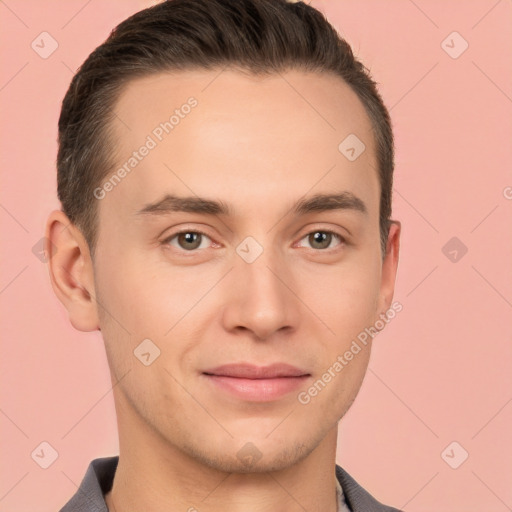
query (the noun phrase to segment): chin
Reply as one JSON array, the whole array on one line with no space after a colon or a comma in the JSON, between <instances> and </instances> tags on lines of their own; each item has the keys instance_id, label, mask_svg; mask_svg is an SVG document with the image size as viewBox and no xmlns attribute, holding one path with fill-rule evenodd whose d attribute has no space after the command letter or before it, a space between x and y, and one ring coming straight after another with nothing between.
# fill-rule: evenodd
<instances>
[{"instance_id":1,"label":"chin","mask_svg":"<svg viewBox=\"0 0 512 512\"><path fill-rule=\"evenodd\" d=\"M198 447L188 447L184 449L188 454L204 465L219 471L233 473L264 473L286 469L306 458L315 448L314 444L309 445L297 440L290 444L286 445L267 440L243 441L233 439L231 446L225 444L215 452L210 445L208 450L202 450Z\"/></svg>"}]
</instances>

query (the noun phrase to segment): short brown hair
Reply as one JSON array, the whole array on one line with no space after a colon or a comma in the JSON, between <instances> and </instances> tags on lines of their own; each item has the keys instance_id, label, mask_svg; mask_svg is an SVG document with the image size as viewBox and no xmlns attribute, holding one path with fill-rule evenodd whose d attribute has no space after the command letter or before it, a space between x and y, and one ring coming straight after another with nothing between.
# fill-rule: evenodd
<instances>
[{"instance_id":1,"label":"short brown hair","mask_svg":"<svg viewBox=\"0 0 512 512\"><path fill-rule=\"evenodd\" d=\"M302 2L288 2L284 0L167 0L133 15L118 25L104 42L91 53L74 76L63 101L59 121L59 146L57 160L58 195L64 213L81 231L94 258L98 232L97 198L92 194L116 165L111 126L115 104L124 85L135 78L168 71L233 67L259 75L276 73L289 69L333 73L343 79L360 98L371 121L376 147L380 188L380 228L381 248L384 256L390 224L394 154L394 145L390 117L376 86L365 66L355 58L349 44L340 37L321 12Z\"/></svg>"}]
</instances>

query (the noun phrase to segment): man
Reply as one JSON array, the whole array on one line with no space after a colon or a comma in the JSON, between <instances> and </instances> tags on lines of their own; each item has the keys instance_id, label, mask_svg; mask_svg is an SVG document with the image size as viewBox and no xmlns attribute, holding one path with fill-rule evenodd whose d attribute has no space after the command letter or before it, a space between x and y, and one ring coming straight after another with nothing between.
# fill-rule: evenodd
<instances>
[{"instance_id":1,"label":"man","mask_svg":"<svg viewBox=\"0 0 512 512\"><path fill-rule=\"evenodd\" d=\"M119 434L120 456L93 460L78 491L61 511L177 511L226 512L266 510L286 511L394 511L376 500L335 463L338 423L355 399L369 362L371 341L360 334L390 318L398 261L400 222L390 220L393 161L393 140L389 117L373 81L323 15L306 4L272 0L171 0L142 11L121 23L81 66L64 98L59 125L58 192L63 208L50 213L46 228L51 284L76 330L102 332L111 373Z\"/></svg>"}]
</instances>

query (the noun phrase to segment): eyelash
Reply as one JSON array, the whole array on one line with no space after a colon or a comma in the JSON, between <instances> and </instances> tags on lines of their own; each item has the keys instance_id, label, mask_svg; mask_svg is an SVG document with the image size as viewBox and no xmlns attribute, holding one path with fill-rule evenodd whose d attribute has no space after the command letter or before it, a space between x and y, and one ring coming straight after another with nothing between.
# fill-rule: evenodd
<instances>
[{"instance_id":1,"label":"eyelash","mask_svg":"<svg viewBox=\"0 0 512 512\"><path fill-rule=\"evenodd\" d=\"M183 233L190 233L199 234L210 239L212 238L206 233L198 229L184 229L174 233L162 241L162 245L168 245L174 238ZM346 238L334 231L323 229L314 229L303 236L299 241L300 241L312 234L319 232L333 235L338 239L340 243L338 246L348 245ZM335 248L319 249L310 248L316 252L330 253L338 249ZM195 249L187 251L183 249L179 248L177 250L184 253L196 253L199 249Z\"/></svg>"}]
</instances>

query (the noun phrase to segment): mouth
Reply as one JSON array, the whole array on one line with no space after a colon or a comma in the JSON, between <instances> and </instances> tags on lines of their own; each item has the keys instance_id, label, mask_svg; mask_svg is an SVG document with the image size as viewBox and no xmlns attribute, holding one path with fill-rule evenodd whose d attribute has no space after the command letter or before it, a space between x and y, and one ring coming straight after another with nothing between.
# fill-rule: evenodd
<instances>
[{"instance_id":1,"label":"mouth","mask_svg":"<svg viewBox=\"0 0 512 512\"><path fill-rule=\"evenodd\" d=\"M203 372L203 374L215 388L245 401L262 402L273 401L283 397L302 386L311 376L307 371L284 363L278 363L267 366L258 366L241 363L224 365Z\"/></svg>"}]
</instances>

